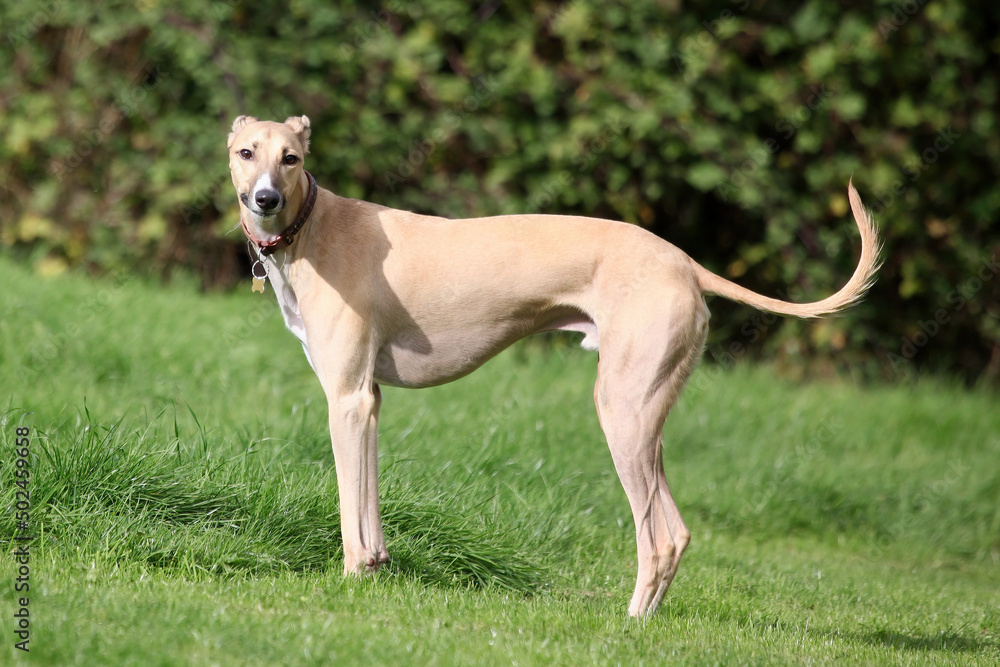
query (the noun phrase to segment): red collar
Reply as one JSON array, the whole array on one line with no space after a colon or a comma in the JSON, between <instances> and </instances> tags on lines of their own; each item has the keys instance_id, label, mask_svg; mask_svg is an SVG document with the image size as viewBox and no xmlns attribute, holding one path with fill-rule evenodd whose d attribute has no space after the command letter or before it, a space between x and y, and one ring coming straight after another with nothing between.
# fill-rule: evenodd
<instances>
[{"instance_id":1,"label":"red collar","mask_svg":"<svg viewBox=\"0 0 1000 667\"><path fill-rule=\"evenodd\" d=\"M266 242L256 239L251 233L242 217L241 222L244 231L249 240L257 246L261 255L268 256L279 250L279 246L286 247L292 244L295 234L298 233L311 214L318 194L318 189L315 179L309 172L305 171L308 181L308 191L304 202L295 220L271 241Z\"/></svg>"}]
</instances>

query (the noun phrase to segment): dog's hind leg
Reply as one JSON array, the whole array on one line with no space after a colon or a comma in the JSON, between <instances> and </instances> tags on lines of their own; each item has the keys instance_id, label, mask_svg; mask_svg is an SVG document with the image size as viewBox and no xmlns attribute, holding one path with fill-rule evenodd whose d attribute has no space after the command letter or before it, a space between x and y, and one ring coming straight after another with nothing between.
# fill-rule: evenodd
<instances>
[{"instance_id":1,"label":"dog's hind leg","mask_svg":"<svg viewBox=\"0 0 1000 667\"><path fill-rule=\"evenodd\" d=\"M637 582L628 610L631 616L644 616L655 611L673 580L691 536L667 487L662 458L662 430L665 419L701 353L707 322L707 312L699 296L693 309L671 313L669 320L659 317L623 338L613 331L603 332L595 397L599 419L606 436L616 469L629 501L636 529L637 557Z\"/></svg>"}]
</instances>

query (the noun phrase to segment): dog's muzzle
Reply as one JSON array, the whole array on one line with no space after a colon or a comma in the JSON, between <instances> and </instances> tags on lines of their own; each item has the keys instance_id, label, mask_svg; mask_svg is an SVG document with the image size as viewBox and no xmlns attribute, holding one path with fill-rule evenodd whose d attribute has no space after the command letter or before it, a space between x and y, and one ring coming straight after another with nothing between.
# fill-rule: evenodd
<instances>
[{"instance_id":1,"label":"dog's muzzle","mask_svg":"<svg viewBox=\"0 0 1000 667\"><path fill-rule=\"evenodd\" d=\"M282 199L280 193L273 189L263 188L258 190L254 194L254 202L260 211L266 214L274 213L280 206Z\"/></svg>"}]
</instances>

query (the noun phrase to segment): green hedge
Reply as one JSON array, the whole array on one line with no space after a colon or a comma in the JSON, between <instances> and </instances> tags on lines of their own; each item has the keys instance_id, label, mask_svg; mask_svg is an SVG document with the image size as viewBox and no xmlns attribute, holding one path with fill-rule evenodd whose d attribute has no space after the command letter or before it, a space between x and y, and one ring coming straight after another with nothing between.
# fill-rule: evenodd
<instances>
[{"instance_id":1,"label":"green hedge","mask_svg":"<svg viewBox=\"0 0 1000 667\"><path fill-rule=\"evenodd\" d=\"M718 272L761 292L819 299L845 280L855 263L857 242L845 197L849 177L875 212L886 239L885 266L869 300L846 316L812 324L778 322L716 300L711 356L726 364L741 355L767 353L800 367L803 358L818 360L811 368L848 363L888 377L905 378L924 366L958 371L969 377L1000 378L1000 231L1000 134L997 127L997 10L994 4L954 0L860 3L731 1L684 6L675 0L469 3L447 0L428 3L222 2L53 2L2 4L3 47L0 51L0 184L3 188L2 241L46 273L81 264L99 272L125 267L168 275L176 266L191 269L210 287L230 285L248 271L223 143L231 120L240 112L275 119L306 112L314 127L310 168L323 185L341 194L450 217L544 210L624 219L651 228Z\"/></svg>"}]
</instances>

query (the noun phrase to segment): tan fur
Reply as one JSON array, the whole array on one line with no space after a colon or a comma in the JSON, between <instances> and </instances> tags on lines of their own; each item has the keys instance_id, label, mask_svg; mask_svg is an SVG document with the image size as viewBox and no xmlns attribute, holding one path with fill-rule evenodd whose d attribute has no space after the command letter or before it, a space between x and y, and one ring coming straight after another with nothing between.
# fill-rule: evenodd
<instances>
[{"instance_id":1,"label":"tan fur","mask_svg":"<svg viewBox=\"0 0 1000 667\"><path fill-rule=\"evenodd\" d=\"M638 574L629 612L633 617L653 613L669 587L690 537L667 486L662 461L662 425L702 351L709 317L702 293L715 294L773 312L800 317L816 317L841 310L862 298L878 267L877 233L852 184L848 194L862 241L861 259L851 280L833 296L813 304L793 304L760 296L709 272L671 244L636 226L607 220L553 215L521 215L455 220L426 216L345 198L321 188L312 214L290 247L268 258L268 272L289 328L299 337L328 398L331 437L337 469L346 573L370 572L388 559L379 512L376 443L381 384L421 388L450 381L467 374L514 341L537 332L556 329L583 332L585 348L600 350L594 403L618 473L630 503L637 534ZM229 142L231 171L247 230L260 241L271 241L295 218L308 186L301 159L292 167L282 162L285 155L306 156L311 125L305 115L278 123L242 116L235 120ZM276 215L262 215L252 207L253 187L260 182L273 184L287 202Z\"/></svg>"}]
</instances>

